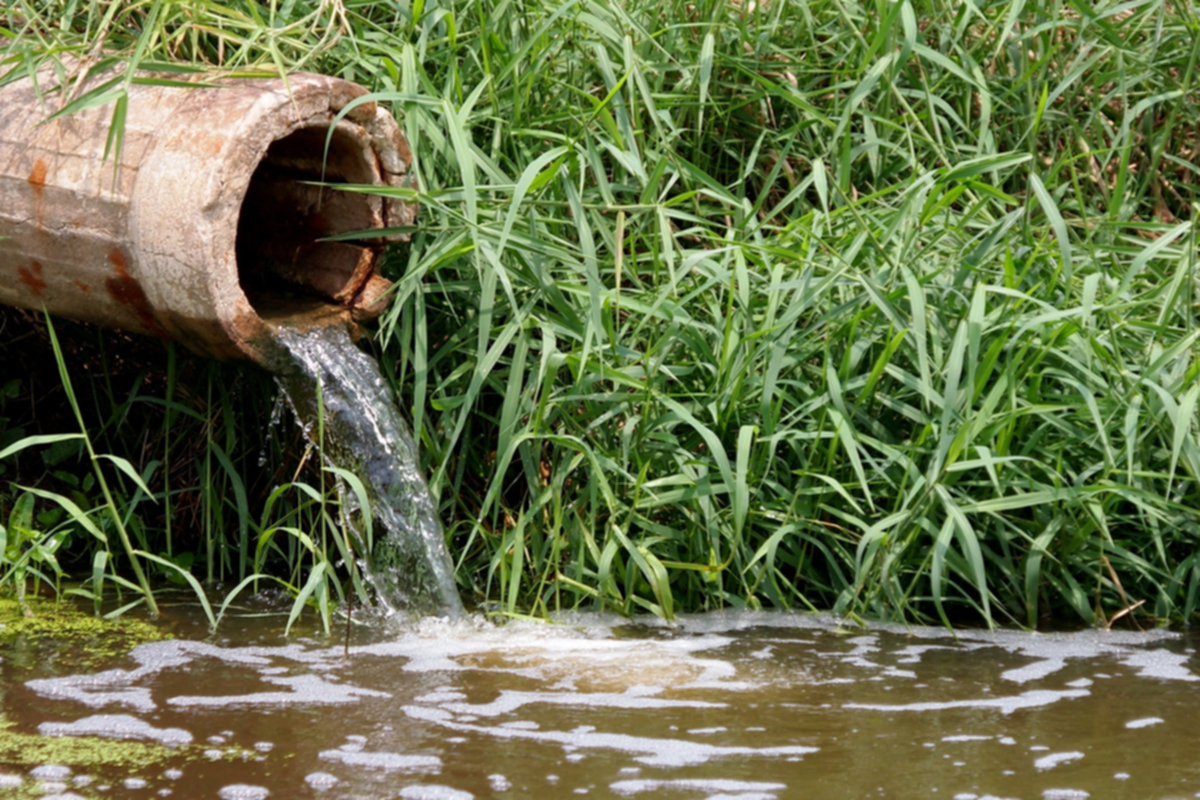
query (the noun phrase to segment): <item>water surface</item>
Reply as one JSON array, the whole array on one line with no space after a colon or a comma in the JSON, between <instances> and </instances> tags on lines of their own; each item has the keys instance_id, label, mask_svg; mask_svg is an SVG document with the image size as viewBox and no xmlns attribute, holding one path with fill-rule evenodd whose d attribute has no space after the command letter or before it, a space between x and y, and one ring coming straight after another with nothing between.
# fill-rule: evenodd
<instances>
[{"instance_id":1,"label":"water surface","mask_svg":"<svg viewBox=\"0 0 1200 800\"><path fill-rule=\"evenodd\" d=\"M180 639L142 645L113 667L74 674L66 662L38 668L1 661L4 717L26 733L138 737L170 744L178 754L152 768L102 771L84 788L71 785L78 772L56 781L85 797L468 798L518 797L821 798L873 797L1167 798L1200 796L1200 764L1194 731L1200 700L1200 668L1192 639L1168 634L969 632L955 638L940 628L845 629L827 617L769 613L685 617L676 627L583 616L556 625L513 623L499 628L478 619L427 620L405 631L356 631L347 653L342 642L280 637L281 620L239 620L217 639L201 640L201 622L175 611L169 616ZM38 782L26 769L9 769L6 781Z\"/></svg>"}]
</instances>

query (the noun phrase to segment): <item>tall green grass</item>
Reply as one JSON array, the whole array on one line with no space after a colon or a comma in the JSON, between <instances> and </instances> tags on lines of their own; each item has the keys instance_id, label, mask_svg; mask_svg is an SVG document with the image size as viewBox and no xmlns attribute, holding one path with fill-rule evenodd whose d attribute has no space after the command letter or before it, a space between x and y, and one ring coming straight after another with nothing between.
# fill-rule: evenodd
<instances>
[{"instance_id":1,"label":"tall green grass","mask_svg":"<svg viewBox=\"0 0 1200 800\"><path fill-rule=\"evenodd\" d=\"M1198 20L1193 6L1160 2L871 2L756 0L623 4L601 0L378 3L377 2L10 4L3 64L11 79L59 52L108 53L119 63L181 60L207 70L312 69L361 81L396 112L414 150L415 198L423 209L409 246L390 255L397 289L372 345L410 413L442 508L463 594L511 615L585 606L670 616L683 610L770 605L919 621L1107 624L1124 615L1190 622L1200 601L1196 185ZM214 536L245 562L254 537L215 525ZM222 520L254 517L246 508L207 507ZM220 561L212 547L195 563Z\"/></svg>"}]
</instances>

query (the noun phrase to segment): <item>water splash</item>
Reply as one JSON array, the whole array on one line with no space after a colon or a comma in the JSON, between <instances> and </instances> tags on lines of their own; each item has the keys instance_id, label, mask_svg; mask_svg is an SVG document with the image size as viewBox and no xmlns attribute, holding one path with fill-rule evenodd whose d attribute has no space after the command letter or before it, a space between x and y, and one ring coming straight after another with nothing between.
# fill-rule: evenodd
<instances>
[{"instance_id":1,"label":"water splash","mask_svg":"<svg viewBox=\"0 0 1200 800\"><path fill-rule=\"evenodd\" d=\"M275 376L310 441L317 439L317 419L324 414L324 459L358 476L367 491L375 536L365 570L381 602L391 610L402 610L417 615L462 615L463 609L454 583L452 565L444 544L443 531L426 483L419 470L416 444L392 399L392 394L375 361L358 349L345 327L333 325L308 329L280 328L275 338L289 351L294 369ZM353 502L353 492L343 493Z\"/></svg>"}]
</instances>

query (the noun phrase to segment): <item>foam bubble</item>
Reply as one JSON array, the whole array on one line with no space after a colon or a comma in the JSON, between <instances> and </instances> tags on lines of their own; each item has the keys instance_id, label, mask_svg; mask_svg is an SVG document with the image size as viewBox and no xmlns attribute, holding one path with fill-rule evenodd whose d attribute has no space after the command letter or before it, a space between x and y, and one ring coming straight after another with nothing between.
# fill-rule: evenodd
<instances>
[{"instance_id":1,"label":"foam bubble","mask_svg":"<svg viewBox=\"0 0 1200 800\"><path fill-rule=\"evenodd\" d=\"M221 788L218 792L218 797L222 800L263 800L271 794L268 789L259 786L244 784L232 784Z\"/></svg>"},{"instance_id":2,"label":"foam bubble","mask_svg":"<svg viewBox=\"0 0 1200 800\"><path fill-rule=\"evenodd\" d=\"M1047 770L1055 767L1062 763L1066 763L1084 758L1084 753L1076 751L1066 752L1054 753L1037 759L1034 763L1035 768L1039 770Z\"/></svg>"},{"instance_id":3,"label":"foam bubble","mask_svg":"<svg viewBox=\"0 0 1200 800\"><path fill-rule=\"evenodd\" d=\"M140 778L129 778L124 781L124 787L132 790L146 788L148 782Z\"/></svg>"},{"instance_id":4,"label":"foam bubble","mask_svg":"<svg viewBox=\"0 0 1200 800\"><path fill-rule=\"evenodd\" d=\"M1125 727L1129 729L1138 729L1163 723L1164 719L1157 717L1147 717L1133 720L1125 723Z\"/></svg>"},{"instance_id":5,"label":"foam bubble","mask_svg":"<svg viewBox=\"0 0 1200 800\"><path fill-rule=\"evenodd\" d=\"M0 789L16 788L22 785L24 779L20 776L11 774L0 774Z\"/></svg>"},{"instance_id":6,"label":"foam bubble","mask_svg":"<svg viewBox=\"0 0 1200 800\"><path fill-rule=\"evenodd\" d=\"M136 717L122 714L100 714L82 718L71 723L43 723L38 726L39 733L48 736L94 736L106 738L144 740L156 741L167 746L184 745L192 743L193 737L190 732L179 728L157 728Z\"/></svg>"},{"instance_id":7,"label":"foam bubble","mask_svg":"<svg viewBox=\"0 0 1200 800\"><path fill-rule=\"evenodd\" d=\"M925 712L964 708L995 709L1006 715L1022 709L1042 707L1064 699L1084 697L1091 693L1086 690L1076 689L1059 691L1049 690L1037 690L1026 692L1016 696L971 700L915 703L896 705L852 703L844 704L842 708L890 712L911 711Z\"/></svg>"},{"instance_id":8,"label":"foam bubble","mask_svg":"<svg viewBox=\"0 0 1200 800\"><path fill-rule=\"evenodd\" d=\"M407 800L473 800L474 795L468 792L441 785L416 785L403 788L398 796Z\"/></svg>"},{"instance_id":9,"label":"foam bubble","mask_svg":"<svg viewBox=\"0 0 1200 800\"><path fill-rule=\"evenodd\" d=\"M319 753L321 759L338 761L349 766L354 766L391 771L414 772L439 772L443 763L437 756L418 755L404 755L388 752L349 752L342 750L326 750Z\"/></svg>"},{"instance_id":10,"label":"foam bubble","mask_svg":"<svg viewBox=\"0 0 1200 800\"><path fill-rule=\"evenodd\" d=\"M310 705L332 705L356 703L360 697L391 697L389 693L380 691L332 683L317 675L308 674L286 677L266 677L263 681L287 687L290 691L261 692L244 695L222 696L181 696L170 698L168 704L180 707L204 707Z\"/></svg>"},{"instance_id":11,"label":"foam bubble","mask_svg":"<svg viewBox=\"0 0 1200 800\"><path fill-rule=\"evenodd\" d=\"M610 784L609 788L618 794L631 795L649 792L656 793L669 790L712 793L717 792L737 792L741 793L752 792L778 792L787 789L787 784L717 779L637 779L620 781Z\"/></svg>"},{"instance_id":12,"label":"foam bubble","mask_svg":"<svg viewBox=\"0 0 1200 800\"><path fill-rule=\"evenodd\" d=\"M1008 670L1000 674L1002 679L1018 683L1024 683L1034 680L1039 680L1066 667L1066 661L1061 658L1051 658L1038 661L1020 668Z\"/></svg>"},{"instance_id":13,"label":"foam bubble","mask_svg":"<svg viewBox=\"0 0 1200 800\"><path fill-rule=\"evenodd\" d=\"M314 789L319 791L331 788L339 783L339 779L335 776L329 773L323 772L315 772L305 776L305 782Z\"/></svg>"},{"instance_id":14,"label":"foam bubble","mask_svg":"<svg viewBox=\"0 0 1200 800\"><path fill-rule=\"evenodd\" d=\"M65 780L71 776L72 770L67 766L52 764L47 764L34 767L29 773L31 777L42 780Z\"/></svg>"},{"instance_id":15,"label":"foam bubble","mask_svg":"<svg viewBox=\"0 0 1200 800\"><path fill-rule=\"evenodd\" d=\"M818 748L798 746L756 748L737 746L719 746L682 740L641 737L624 734L595 732L593 726L581 726L571 731L538 731L473 725L455 721L448 711L421 706L404 706L403 711L411 718L441 725L452 730L465 731L487 734L499 738L522 739L555 743L581 749L606 749L635 754L635 760L645 764L659 766L679 766L701 764L715 758L734 756L773 756L804 755L817 752Z\"/></svg>"},{"instance_id":16,"label":"foam bubble","mask_svg":"<svg viewBox=\"0 0 1200 800\"><path fill-rule=\"evenodd\" d=\"M511 782L502 774L497 773L488 776L489 784L494 791L501 792L508 791L512 786Z\"/></svg>"},{"instance_id":17,"label":"foam bubble","mask_svg":"<svg viewBox=\"0 0 1200 800\"><path fill-rule=\"evenodd\" d=\"M1166 680L1175 680L1192 682L1200 680L1200 676L1195 675L1183 665L1190 660L1187 655L1175 653L1161 649L1143 650L1130 653L1123 658L1121 664L1137 668L1139 676L1155 678Z\"/></svg>"}]
</instances>

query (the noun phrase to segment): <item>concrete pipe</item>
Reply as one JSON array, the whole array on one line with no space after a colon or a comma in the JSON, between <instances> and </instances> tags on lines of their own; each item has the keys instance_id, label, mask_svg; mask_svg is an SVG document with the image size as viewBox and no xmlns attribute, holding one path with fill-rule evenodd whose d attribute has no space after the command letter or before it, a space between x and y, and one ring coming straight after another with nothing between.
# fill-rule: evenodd
<instances>
[{"instance_id":1,"label":"concrete pipe","mask_svg":"<svg viewBox=\"0 0 1200 800\"><path fill-rule=\"evenodd\" d=\"M46 122L60 100L54 70L44 69L35 84L29 78L0 87L0 302L178 341L208 358L253 360L270 367L282 357L270 332L270 319L302 312L310 318L345 322L382 312L389 283L376 273L376 263L387 237L348 244L318 241L338 233L412 224L416 208L391 199L313 186L311 181L405 186L411 155L392 115L370 102L361 103L335 124L337 113L367 90L341 79L297 73L286 80L225 80L220 87L130 86L120 161L104 158L113 107L102 106Z\"/></svg>"}]
</instances>

